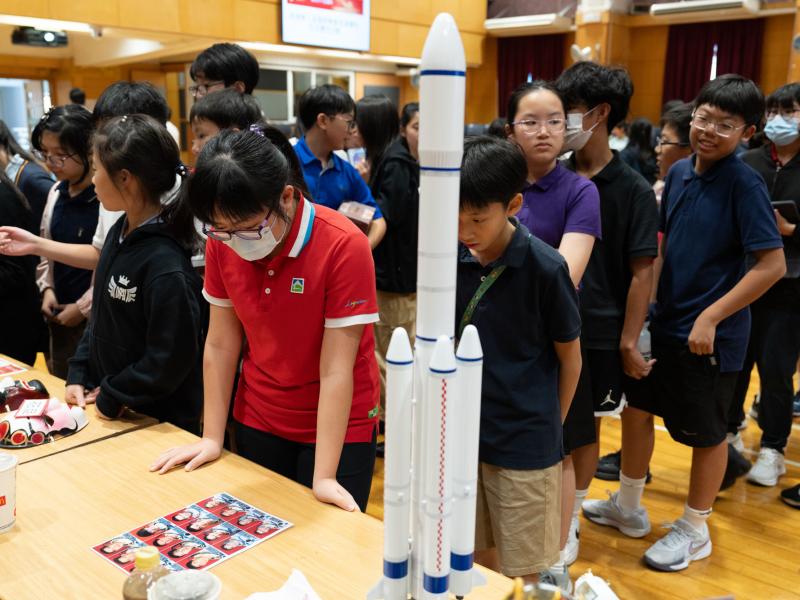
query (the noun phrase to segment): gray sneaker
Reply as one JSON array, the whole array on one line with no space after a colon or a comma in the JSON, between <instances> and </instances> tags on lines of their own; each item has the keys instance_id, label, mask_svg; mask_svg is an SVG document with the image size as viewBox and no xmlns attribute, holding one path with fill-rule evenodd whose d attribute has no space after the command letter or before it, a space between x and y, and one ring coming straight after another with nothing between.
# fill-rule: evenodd
<instances>
[{"instance_id":1,"label":"gray sneaker","mask_svg":"<svg viewBox=\"0 0 800 600\"><path fill-rule=\"evenodd\" d=\"M712 548L708 528L704 525L704 532L698 531L682 518L669 525L671 531L650 547L644 554L645 562L651 567L658 570L671 572L686 569L691 561L705 559L711 554Z\"/></svg>"},{"instance_id":2,"label":"gray sneaker","mask_svg":"<svg viewBox=\"0 0 800 600\"><path fill-rule=\"evenodd\" d=\"M573 589L573 583L569 576L568 566L564 565L563 569L554 566L540 573L539 574L539 583L548 584L557 587L566 594L571 596Z\"/></svg>"},{"instance_id":3,"label":"gray sneaker","mask_svg":"<svg viewBox=\"0 0 800 600\"><path fill-rule=\"evenodd\" d=\"M631 511L624 510L617 504L617 493L609 494L609 500L585 500L582 505L582 511L585 517L595 523L616 528L627 536L637 538L645 537L651 529L647 511L644 507Z\"/></svg>"}]
</instances>

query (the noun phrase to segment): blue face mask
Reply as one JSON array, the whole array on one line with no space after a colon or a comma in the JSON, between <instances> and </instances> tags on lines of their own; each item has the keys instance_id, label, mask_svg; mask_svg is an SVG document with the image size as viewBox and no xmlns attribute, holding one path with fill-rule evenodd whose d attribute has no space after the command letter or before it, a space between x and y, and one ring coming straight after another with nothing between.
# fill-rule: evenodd
<instances>
[{"instance_id":1,"label":"blue face mask","mask_svg":"<svg viewBox=\"0 0 800 600\"><path fill-rule=\"evenodd\" d=\"M764 131L765 135L774 143L778 146L786 146L791 144L797 140L800 135L799 124L797 119L786 119L779 114L769 120L766 125Z\"/></svg>"}]
</instances>

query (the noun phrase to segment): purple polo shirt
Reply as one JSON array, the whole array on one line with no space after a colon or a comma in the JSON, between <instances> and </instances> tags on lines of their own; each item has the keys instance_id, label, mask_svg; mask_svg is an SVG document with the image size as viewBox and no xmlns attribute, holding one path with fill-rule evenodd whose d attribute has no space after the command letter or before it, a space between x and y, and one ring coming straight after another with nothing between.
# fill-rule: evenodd
<instances>
[{"instance_id":1,"label":"purple polo shirt","mask_svg":"<svg viewBox=\"0 0 800 600\"><path fill-rule=\"evenodd\" d=\"M589 180L565 168L558 161L556 167L544 177L526 186L523 191L523 205L516 217L536 236L554 248L558 248L563 235L571 232L587 234L601 240L600 198L596 186Z\"/></svg>"}]
</instances>

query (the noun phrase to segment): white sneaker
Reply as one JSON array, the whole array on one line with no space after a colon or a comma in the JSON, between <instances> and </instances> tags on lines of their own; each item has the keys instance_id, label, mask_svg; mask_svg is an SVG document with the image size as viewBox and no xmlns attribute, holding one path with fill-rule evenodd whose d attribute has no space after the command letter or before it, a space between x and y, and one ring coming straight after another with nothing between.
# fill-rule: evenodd
<instances>
[{"instance_id":1,"label":"white sneaker","mask_svg":"<svg viewBox=\"0 0 800 600\"><path fill-rule=\"evenodd\" d=\"M744 453L745 448L741 434L737 432L735 435L730 433L726 434L727 443L731 444L739 453Z\"/></svg>"},{"instance_id":2,"label":"white sneaker","mask_svg":"<svg viewBox=\"0 0 800 600\"><path fill-rule=\"evenodd\" d=\"M762 486L771 487L776 485L780 476L786 474L785 460L783 454L771 448L761 448L757 461L751 468L747 476L747 480L751 482Z\"/></svg>"},{"instance_id":3,"label":"white sneaker","mask_svg":"<svg viewBox=\"0 0 800 600\"><path fill-rule=\"evenodd\" d=\"M579 517L572 517L567 541L564 549L565 553L564 560L566 565L572 565L578 557L580 544L580 532Z\"/></svg>"},{"instance_id":4,"label":"white sneaker","mask_svg":"<svg viewBox=\"0 0 800 600\"><path fill-rule=\"evenodd\" d=\"M687 568L690 562L706 558L711 554L712 546L707 526L704 524L704 531L698 531L682 518L669 525L671 531L650 547L644 554L645 562L652 568L663 571L678 571Z\"/></svg>"},{"instance_id":5,"label":"white sneaker","mask_svg":"<svg viewBox=\"0 0 800 600\"><path fill-rule=\"evenodd\" d=\"M569 575L568 566L564 563L559 563L538 574L539 576L539 582L557 587L565 593L571 596L574 585Z\"/></svg>"},{"instance_id":6,"label":"white sneaker","mask_svg":"<svg viewBox=\"0 0 800 600\"><path fill-rule=\"evenodd\" d=\"M583 514L591 521L598 524L614 527L627 536L637 538L643 537L649 533L651 529L647 511L644 507L631 511L624 510L617 503L617 493L609 494L609 500L585 500L582 505Z\"/></svg>"}]
</instances>

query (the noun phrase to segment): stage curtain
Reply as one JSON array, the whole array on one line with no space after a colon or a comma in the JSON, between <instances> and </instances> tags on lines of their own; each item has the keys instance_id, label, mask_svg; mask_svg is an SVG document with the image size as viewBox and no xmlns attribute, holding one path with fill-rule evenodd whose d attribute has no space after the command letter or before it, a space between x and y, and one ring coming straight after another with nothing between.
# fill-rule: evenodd
<instances>
[{"instance_id":1,"label":"stage curtain","mask_svg":"<svg viewBox=\"0 0 800 600\"><path fill-rule=\"evenodd\" d=\"M499 38L498 43L498 104L500 111L500 116L505 116L509 96L516 87L528 80L529 75L534 79L554 80L564 70L565 34L553 34L539 36Z\"/></svg>"}]
</instances>

